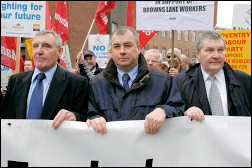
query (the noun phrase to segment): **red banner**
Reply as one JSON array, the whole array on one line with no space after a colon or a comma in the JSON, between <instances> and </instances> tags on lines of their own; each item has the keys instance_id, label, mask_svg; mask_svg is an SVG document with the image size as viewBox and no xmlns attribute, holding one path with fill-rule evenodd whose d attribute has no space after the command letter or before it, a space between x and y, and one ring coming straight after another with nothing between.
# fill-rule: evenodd
<instances>
[{"instance_id":1,"label":"red banner","mask_svg":"<svg viewBox=\"0 0 252 168\"><path fill-rule=\"evenodd\" d=\"M54 31L61 36L63 42L68 39L69 36L68 31L68 23L67 12L66 1L57 1L56 4L55 18L54 23Z\"/></svg>"},{"instance_id":2,"label":"red banner","mask_svg":"<svg viewBox=\"0 0 252 168\"><path fill-rule=\"evenodd\" d=\"M13 37L1 36L1 65L5 66L13 70L15 70L16 62L16 49L17 37ZM24 64L23 58L20 52L20 65L19 72L23 72Z\"/></svg>"},{"instance_id":3,"label":"red banner","mask_svg":"<svg viewBox=\"0 0 252 168\"><path fill-rule=\"evenodd\" d=\"M139 40L141 50L145 45L158 31L137 31L137 32L139 36ZM126 26L132 27L133 29L133 1L127 1L127 11L126 22Z\"/></svg>"},{"instance_id":4,"label":"red banner","mask_svg":"<svg viewBox=\"0 0 252 168\"><path fill-rule=\"evenodd\" d=\"M46 15L45 22L46 20L45 25L45 30L52 30L52 24L50 12L49 6L49 2L47 0L46 2Z\"/></svg>"},{"instance_id":5,"label":"red banner","mask_svg":"<svg viewBox=\"0 0 252 168\"><path fill-rule=\"evenodd\" d=\"M100 1L98 7L96 11L95 20L96 23L102 35L106 34L107 30L108 20L108 12L112 10L113 10L115 3L115 1Z\"/></svg>"}]
</instances>

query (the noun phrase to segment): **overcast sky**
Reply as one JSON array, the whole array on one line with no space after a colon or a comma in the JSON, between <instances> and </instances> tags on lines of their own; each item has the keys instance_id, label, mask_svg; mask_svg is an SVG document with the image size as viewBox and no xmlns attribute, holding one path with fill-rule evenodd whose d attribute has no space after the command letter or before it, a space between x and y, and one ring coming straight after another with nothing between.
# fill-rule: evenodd
<instances>
[{"instance_id":1,"label":"overcast sky","mask_svg":"<svg viewBox=\"0 0 252 168\"><path fill-rule=\"evenodd\" d=\"M217 25L215 26L221 27L228 28L232 29L232 25L233 9L233 5L236 4L250 4L251 6L251 1L218 1L217 19Z\"/></svg>"}]
</instances>

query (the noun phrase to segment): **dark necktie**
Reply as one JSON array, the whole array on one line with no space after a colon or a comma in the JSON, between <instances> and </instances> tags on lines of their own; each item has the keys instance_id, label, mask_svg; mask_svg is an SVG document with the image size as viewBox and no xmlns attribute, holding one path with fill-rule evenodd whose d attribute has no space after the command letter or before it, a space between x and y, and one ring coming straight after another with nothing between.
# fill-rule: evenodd
<instances>
[{"instance_id":1,"label":"dark necktie","mask_svg":"<svg viewBox=\"0 0 252 168\"><path fill-rule=\"evenodd\" d=\"M30 101L29 110L28 114L27 119L39 119L42 110L43 94L43 84L42 80L46 77L44 73L39 73L36 78L37 78L37 83L32 93L31 99Z\"/></svg>"},{"instance_id":2,"label":"dark necktie","mask_svg":"<svg viewBox=\"0 0 252 168\"><path fill-rule=\"evenodd\" d=\"M128 74L126 73L124 73L124 75L122 77L123 83L123 87L125 88L126 92L129 88L128 82L130 78Z\"/></svg>"},{"instance_id":3,"label":"dark necktie","mask_svg":"<svg viewBox=\"0 0 252 168\"><path fill-rule=\"evenodd\" d=\"M211 108L212 114L213 115L223 116L224 115L224 111L223 109L221 97L218 89L215 83L215 81L216 77L214 76L209 76L209 78L211 82L211 87L209 93L209 100L210 98L209 103Z\"/></svg>"}]
</instances>

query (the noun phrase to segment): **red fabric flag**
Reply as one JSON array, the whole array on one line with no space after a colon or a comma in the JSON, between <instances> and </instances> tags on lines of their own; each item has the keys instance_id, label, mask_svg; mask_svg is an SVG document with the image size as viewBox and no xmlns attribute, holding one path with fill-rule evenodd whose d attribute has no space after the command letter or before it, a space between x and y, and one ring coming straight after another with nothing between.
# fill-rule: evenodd
<instances>
[{"instance_id":1,"label":"red fabric flag","mask_svg":"<svg viewBox=\"0 0 252 168\"><path fill-rule=\"evenodd\" d=\"M46 11L45 26L45 30L52 30L52 24L50 12L49 6L49 2L47 0L46 2Z\"/></svg>"},{"instance_id":2,"label":"red fabric flag","mask_svg":"<svg viewBox=\"0 0 252 168\"><path fill-rule=\"evenodd\" d=\"M15 70L16 62L16 49L17 37L13 37L1 36L1 65L5 66L13 70ZM24 67L24 63L23 58L20 52L20 61L19 72L23 72Z\"/></svg>"},{"instance_id":3,"label":"red fabric flag","mask_svg":"<svg viewBox=\"0 0 252 168\"><path fill-rule=\"evenodd\" d=\"M137 31L137 32L139 36L139 40L141 50L145 45L158 31ZM128 1L127 4L127 11L126 22L126 26L132 27L133 29L133 1Z\"/></svg>"},{"instance_id":4,"label":"red fabric flag","mask_svg":"<svg viewBox=\"0 0 252 168\"><path fill-rule=\"evenodd\" d=\"M115 3L115 1L100 1L98 7L96 11L95 17L95 21L102 35L106 34L107 30L108 20L108 12L112 10L113 10Z\"/></svg>"},{"instance_id":5,"label":"red fabric flag","mask_svg":"<svg viewBox=\"0 0 252 168\"><path fill-rule=\"evenodd\" d=\"M67 12L66 1L57 1L56 4L55 18L54 23L54 31L61 36L63 42L68 39L69 36L68 31L68 23Z\"/></svg>"}]
</instances>

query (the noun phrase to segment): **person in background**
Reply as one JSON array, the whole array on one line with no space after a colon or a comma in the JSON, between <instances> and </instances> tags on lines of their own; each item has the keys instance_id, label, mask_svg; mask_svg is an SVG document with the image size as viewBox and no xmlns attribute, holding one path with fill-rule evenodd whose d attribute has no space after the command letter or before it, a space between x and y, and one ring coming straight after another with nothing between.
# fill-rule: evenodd
<instances>
[{"instance_id":1,"label":"person in background","mask_svg":"<svg viewBox=\"0 0 252 168\"><path fill-rule=\"evenodd\" d=\"M89 80L99 73L103 71L103 69L101 68L99 68L99 66L96 62L95 54L90 50L87 50L82 53L83 52L79 52L77 55L77 58L80 71L80 73L81 75L86 77Z\"/></svg>"},{"instance_id":2,"label":"person in background","mask_svg":"<svg viewBox=\"0 0 252 168\"><path fill-rule=\"evenodd\" d=\"M180 63L181 67L182 67L186 70L190 69L189 68L189 59L186 55L182 54L181 55L181 59Z\"/></svg>"},{"instance_id":3,"label":"person in background","mask_svg":"<svg viewBox=\"0 0 252 168\"><path fill-rule=\"evenodd\" d=\"M167 51L167 55L169 67L167 70L164 71L170 74L170 75L174 77L175 76L179 73L186 71L183 67L182 68L180 64L181 56L181 52L178 48L174 48L174 53L173 66L174 66L172 69L171 64L172 49L170 49Z\"/></svg>"},{"instance_id":4,"label":"person in background","mask_svg":"<svg viewBox=\"0 0 252 168\"><path fill-rule=\"evenodd\" d=\"M184 109L184 105L179 91L171 76L165 72L148 67L145 58L140 52L140 46L137 32L132 28L126 26L122 26L115 30L112 35L111 42L111 46L112 58L109 62L104 71L103 71L90 80L90 89L89 110L87 114L88 118L86 122L88 126L92 126L95 131L102 134L107 131L106 122L112 121L135 120L145 120L144 127L147 134L154 134L158 133L165 119L178 116L183 116Z\"/></svg>"},{"instance_id":5,"label":"person in background","mask_svg":"<svg viewBox=\"0 0 252 168\"><path fill-rule=\"evenodd\" d=\"M79 75L75 75L70 72L64 70L57 65L57 60L62 54L63 50L61 37L52 30L43 30L36 33L35 37L32 44L33 48L33 54L35 69L31 71L22 72L11 76L8 83L8 87L5 98L6 103L8 107L7 116L8 119L42 119L53 120L52 126L55 130L64 120L73 121L86 121L86 114L88 110L88 97L89 87L87 79L84 77Z\"/></svg>"},{"instance_id":6,"label":"person in background","mask_svg":"<svg viewBox=\"0 0 252 168\"><path fill-rule=\"evenodd\" d=\"M158 70L160 70L160 67L159 66L162 60L162 56L160 52L158 50L154 49L151 49L146 51L144 56L146 60L148 66Z\"/></svg>"},{"instance_id":7,"label":"person in background","mask_svg":"<svg viewBox=\"0 0 252 168\"><path fill-rule=\"evenodd\" d=\"M251 76L241 71L232 69L230 65L225 62L225 41L219 32L212 31L206 31L198 37L196 41L196 49L195 54L200 63L198 63L185 72L179 74L174 78L180 91L182 97L185 103L185 115L197 121L202 121L205 115L237 116L251 116Z\"/></svg>"},{"instance_id":8,"label":"person in background","mask_svg":"<svg viewBox=\"0 0 252 168\"><path fill-rule=\"evenodd\" d=\"M26 59L24 63L24 71L28 71L33 70L32 61L33 60L27 59Z\"/></svg>"},{"instance_id":9,"label":"person in background","mask_svg":"<svg viewBox=\"0 0 252 168\"><path fill-rule=\"evenodd\" d=\"M168 65L164 63L161 63L160 66L159 66L161 71L164 71L168 69Z\"/></svg>"}]
</instances>

